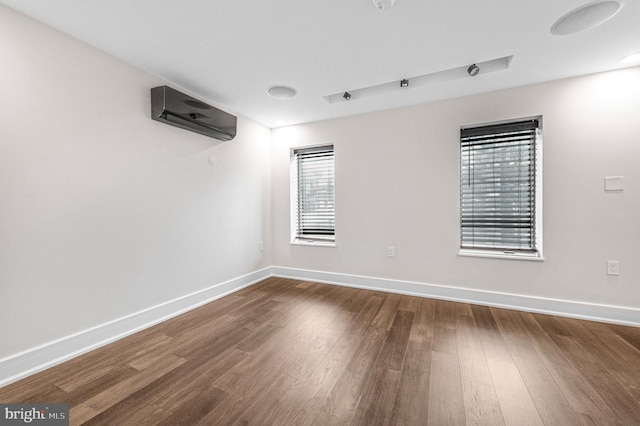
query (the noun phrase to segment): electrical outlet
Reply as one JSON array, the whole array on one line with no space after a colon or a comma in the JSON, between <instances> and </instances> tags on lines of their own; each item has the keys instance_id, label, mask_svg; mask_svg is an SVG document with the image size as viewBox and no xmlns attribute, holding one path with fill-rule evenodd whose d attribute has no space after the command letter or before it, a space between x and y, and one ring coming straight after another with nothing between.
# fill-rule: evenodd
<instances>
[{"instance_id":1,"label":"electrical outlet","mask_svg":"<svg viewBox=\"0 0 640 426\"><path fill-rule=\"evenodd\" d=\"M607 275L618 276L620 273L620 265L618 261L607 261Z\"/></svg>"},{"instance_id":2,"label":"electrical outlet","mask_svg":"<svg viewBox=\"0 0 640 426\"><path fill-rule=\"evenodd\" d=\"M391 246L387 247L387 256L390 258L394 258L395 256L395 247Z\"/></svg>"},{"instance_id":3,"label":"electrical outlet","mask_svg":"<svg viewBox=\"0 0 640 426\"><path fill-rule=\"evenodd\" d=\"M258 247L260 252L264 251L264 245L262 241L260 241Z\"/></svg>"}]
</instances>

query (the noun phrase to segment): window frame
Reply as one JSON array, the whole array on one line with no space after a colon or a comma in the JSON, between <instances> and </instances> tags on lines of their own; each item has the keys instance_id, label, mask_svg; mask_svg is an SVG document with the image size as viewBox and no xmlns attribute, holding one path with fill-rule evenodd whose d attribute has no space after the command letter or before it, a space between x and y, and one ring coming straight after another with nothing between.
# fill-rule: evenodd
<instances>
[{"instance_id":1,"label":"window frame","mask_svg":"<svg viewBox=\"0 0 640 426\"><path fill-rule=\"evenodd\" d=\"M290 149L290 175L291 237L290 243L297 245L335 246L335 148L333 143L325 143L323 144L295 147ZM299 225L300 205L300 189L299 182L301 178L299 156L302 155L311 155L322 152L331 152L332 167L332 174L330 179L332 186L333 217L329 220L333 221L333 234L308 234L300 233Z\"/></svg>"},{"instance_id":2,"label":"window frame","mask_svg":"<svg viewBox=\"0 0 640 426\"><path fill-rule=\"evenodd\" d=\"M459 218L460 222L459 237L459 256L465 256L510 259L533 260L540 261L544 260L543 251L543 198L542 194L543 188L542 182L543 168L543 140L542 133L543 125L542 116L534 116L488 123L461 126L459 144L459 180ZM533 226L534 240L533 251L521 250L508 247L471 247L463 246L463 139L462 135L464 130L474 129L491 126L505 126L532 120L537 120L536 133L534 141L534 173L530 181L533 185L533 205L534 211L533 218L534 222Z\"/></svg>"}]
</instances>

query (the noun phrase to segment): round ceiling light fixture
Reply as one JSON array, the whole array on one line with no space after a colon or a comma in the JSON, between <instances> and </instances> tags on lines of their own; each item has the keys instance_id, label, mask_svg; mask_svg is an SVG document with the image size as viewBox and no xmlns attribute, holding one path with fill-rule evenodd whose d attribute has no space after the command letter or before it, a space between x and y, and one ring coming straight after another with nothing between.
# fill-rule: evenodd
<instances>
[{"instance_id":1,"label":"round ceiling light fixture","mask_svg":"<svg viewBox=\"0 0 640 426\"><path fill-rule=\"evenodd\" d=\"M284 100L286 99L290 99L296 96L297 92L294 88L287 86L272 86L267 89L267 94L272 97L276 99Z\"/></svg>"},{"instance_id":2,"label":"round ceiling light fixture","mask_svg":"<svg viewBox=\"0 0 640 426\"><path fill-rule=\"evenodd\" d=\"M584 5L573 10L563 16L554 23L551 28L551 33L555 35L569 35L591 29L606 22L618 13L622 9L624 2L621 0L599 0L594 2Z\"/></svg>"},{"instance_id":3,"label":"round ceiling light fixture","mask_svg":"<svg viewBox=\"0 0 640 426\"><path fill-rule=\"evenodd\" d=\"M394 5L395 1L396 0L373 0L373 2L375 6L378 10L383 11L390 9Z\"/></svg>"}]
</instances>

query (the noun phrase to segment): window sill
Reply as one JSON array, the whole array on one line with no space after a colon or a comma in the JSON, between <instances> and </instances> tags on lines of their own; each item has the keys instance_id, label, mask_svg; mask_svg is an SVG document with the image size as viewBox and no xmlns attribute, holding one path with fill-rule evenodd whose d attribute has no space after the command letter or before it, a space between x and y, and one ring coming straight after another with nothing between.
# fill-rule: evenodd
<instances>
[{"instance_id":1,"label":"window sill","mask_svg":"<svg viewBox=\"0 0 640 426\"><path fill-rule=\"evenodd\" d=\"M537 261L544 261L544 257L538 254L520 253L516 252L512 253L503 253L491 251L474 250L470 250L460 250L458 256L469 257L493 258L500 259L514 260Z\"/></svg>"},{"instance_id":2,"label":"window sill","mask_svg":"<svg viewBox=\"0 0 640 426\"><path fill-rule=\"evenodd\" d=\"M295 240L290 242L291 245L314 246L327 247L334 247L336 246L335 241L331 241L315 240L311 239L307 240L301 239L297 239Z\"/></svg>"}]
</instances>

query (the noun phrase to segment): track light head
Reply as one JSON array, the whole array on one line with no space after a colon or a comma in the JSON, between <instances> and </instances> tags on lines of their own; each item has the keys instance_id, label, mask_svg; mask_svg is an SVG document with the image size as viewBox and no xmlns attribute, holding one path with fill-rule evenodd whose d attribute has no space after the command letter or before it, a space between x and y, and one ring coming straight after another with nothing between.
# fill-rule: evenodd
<instances>
[{"instance_id":1,"label":"track light head","mask_svg":"<svg viewBox=\"0 0 640 426\"><path fill-rule=\"evenodd\" d=\"M345 100L349 101L351 99L352 95L348 92L344 92L343 97Z\"/></svg>"},{"instance_id":2,"label":"track light head","mask_svg":"<svg viewBox=\"0 0 640 426\"><path fill-rule=\"evenodd\" d=\"M405 88L409 86L409 81L408 79L404 79L400 81L400 87Z\"/></svg>"},{"instance_id":3,"label":"track light head","mask_svg":"<svg viewBox=\"0 0 640 426\"><path fill-rule=\"evenodd\" d=\"M468 67L467 72L469 75L469 76L473 77L478 75L480 71L480 69L476 64L472 64L472 65Z\"/></svg>"}]
</instances>

